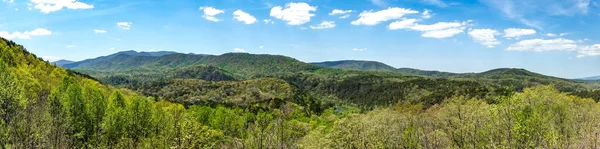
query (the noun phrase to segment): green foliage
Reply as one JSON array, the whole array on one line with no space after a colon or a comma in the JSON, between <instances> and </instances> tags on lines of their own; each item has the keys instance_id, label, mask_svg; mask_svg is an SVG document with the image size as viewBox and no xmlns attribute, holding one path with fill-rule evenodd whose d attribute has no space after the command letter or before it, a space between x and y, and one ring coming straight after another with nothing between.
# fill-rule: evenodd
<instances>
[{"instance_id":1,"label":"green foliage","mask_svg":"<svg viewBox=\"0 0 600 149\"><path fill-rule=\"evenodd\" d=\"M114 62L77 65L81 68L103 69L107 72L87 71L96 76L102 76L104 81L134 90L118 89L104 85L86 75L56 67L36 57L11 41L1 39L0 45L0 148L598 148L600 128L600 107L592 98L596 99L597 91L581 87L577 83L543 76L522 70L503 69L477 74L464 74L446 79L405 76L401 73L385 71L365 71L330 69L306 64L290 58L279 56L243 54L226 54L219 56L210 56L175 54L160 56L129 55L113 56ZM515 86L520 93L514 93L507 86ZM543 84L553 84L556 86L537 86ZM149 96L137 95L135 91Z\"/></svg>"}]
</instances>

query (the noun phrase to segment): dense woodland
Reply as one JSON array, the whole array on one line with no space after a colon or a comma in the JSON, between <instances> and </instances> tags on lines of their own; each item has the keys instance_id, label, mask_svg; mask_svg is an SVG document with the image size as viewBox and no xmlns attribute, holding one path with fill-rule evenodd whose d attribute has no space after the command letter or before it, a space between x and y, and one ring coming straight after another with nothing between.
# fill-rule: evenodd
<instances>
[{"instance_id":1,"label":"dense woodland","mask_svg":"<svg viewBox=\"0 0 600 149\"><path fill-rule=\"evenodd\" d=\"M78 64L70 70L61 68L42 60L12 41L0 39L0 148L598 148L600 143L600 91L597 83L575 81L545 76L518 69L500 69L474 74L460 74L450 77L439 77L391 71L346 70L312 65L281 56L242 54L228 54L217 56L176 54L142 56L118 55L111 57L110 63L97 60L93 63Z\"/></svg>"}]
</instances>

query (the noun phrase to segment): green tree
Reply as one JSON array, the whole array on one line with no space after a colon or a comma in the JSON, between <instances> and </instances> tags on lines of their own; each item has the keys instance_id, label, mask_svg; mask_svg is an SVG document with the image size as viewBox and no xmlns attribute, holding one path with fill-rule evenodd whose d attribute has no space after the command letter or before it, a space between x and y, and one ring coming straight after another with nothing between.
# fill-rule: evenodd
<instances>
[{"instance_id":1,"label":"green tree","mask_svg":"<svg viewBox=\"0 0 600 149\"><path fill-rule=\"evenodd\" d=\"M112 147L116 145L122 138L125 133L125 127L128 122L126 111L126 99L121 91L114 91L112 95L111 95L109 99L109 103L102 122L102 128L104 131L104 139L103 139L108 147Z\"/></svg>"}]
</instances>

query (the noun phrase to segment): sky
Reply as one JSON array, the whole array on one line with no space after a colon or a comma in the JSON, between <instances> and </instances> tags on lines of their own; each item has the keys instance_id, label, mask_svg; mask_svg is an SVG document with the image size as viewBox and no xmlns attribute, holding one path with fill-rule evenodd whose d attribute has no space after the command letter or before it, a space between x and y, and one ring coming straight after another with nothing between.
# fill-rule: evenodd
<instances>
[{"instance_id":1,"label":"sky","mask_svg":"<svg viewBox=\"0 0 600 149\"><path fill-rule=\"evenodd\" d=\"M480 72L497 68L523 68L537 73L566 78L576 78L600 75L600 0L293 0L85 0L0 0L0 36L14 41L25 46L27 50L49 61L64 59L77 61L107 55L125 50L148 51L174 51L183 53L212 54L216 55L232 52L284 55L306 62L314 62L340 60L366 60L379 61L399 68L403 67L454 72Z\"/></svg>"}]
</instances>

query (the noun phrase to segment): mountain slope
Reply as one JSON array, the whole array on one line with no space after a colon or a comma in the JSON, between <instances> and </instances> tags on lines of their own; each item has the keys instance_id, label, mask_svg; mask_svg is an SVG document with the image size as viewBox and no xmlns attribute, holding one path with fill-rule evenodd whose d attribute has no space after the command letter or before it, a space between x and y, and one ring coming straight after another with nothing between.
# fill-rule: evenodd
<instances>
[{"instance_id":1,"label":"mountain slope","mask_svg":"<svg viewBox=\"0 0 600 149\"><path fill-rule=\"evenodd\" d=\"M100 62L104 62L112 59L118 56L126 55L131 56L141 56L158 57L172 54L176 54L176 52L165 51L151 52L146 52L126 51L122 51L114 54L99 57L91 59L87 59L82 61L69 63L63 64L61 65L57 64L57 66L70 69L73 68L81 66L79 65L84 65L83 68L86 65L92 65Z\"/></svg>"},{"instance_id":2,"label":"mountain slope","mask_svg":"<svg viewBox=\"0 0 600 149\"><path fill-rule=\"evenodd\" d=\"M310 63L312 64L325 67L337 68L344 69L365 70L386 71L395 71L396 68L393 67L383 63L374 61L368 61L348 60L343 60L341 61L332 61L320 62Z\"/></svg>"},{"instance_id":3,"label":"mountain slope","mask_svg":"<svg viewBox=\"0 0 600 149\"><path fill-rule=\"evenodd\" d=\"M173 54L161 56L147 56L120 54L114 54L110 56L100 58L89 61L85 61L79 62L75 67L68 67L74 70L96 74L95 72L111 73L122 72L126 72L135 74L154 73L180 69L195 65L201 65L214 66L230 73L238 78L244 78L279 75L300 72L312 72L323 67L316 66L299 61L295 59L283 56L260 54L234 53L229 53L217 56L209 55L181 54Z\"/></svg>"},{"instance_id":4,"label":"mountain slope","mask_svg":"<svg viewBox=\"0 0 600 149\"><path fill-rule=\"evenodd\" d=\"M576 80L580 80L593 81L600 81L600 76L593 76L591 77L579 78Z\"/></svg>"},{"instance_id":5,"label":"mountain slope","mask_svg":"<svg viewBox=\"0 0 600 149\"><path fill-rule=\"evenodd\" d=\"M50 63L54 64L58 66L62 66L68 64L74 63L76 61L64 60L60 60L56 61Z\"/></svg>"}]
</instances>

